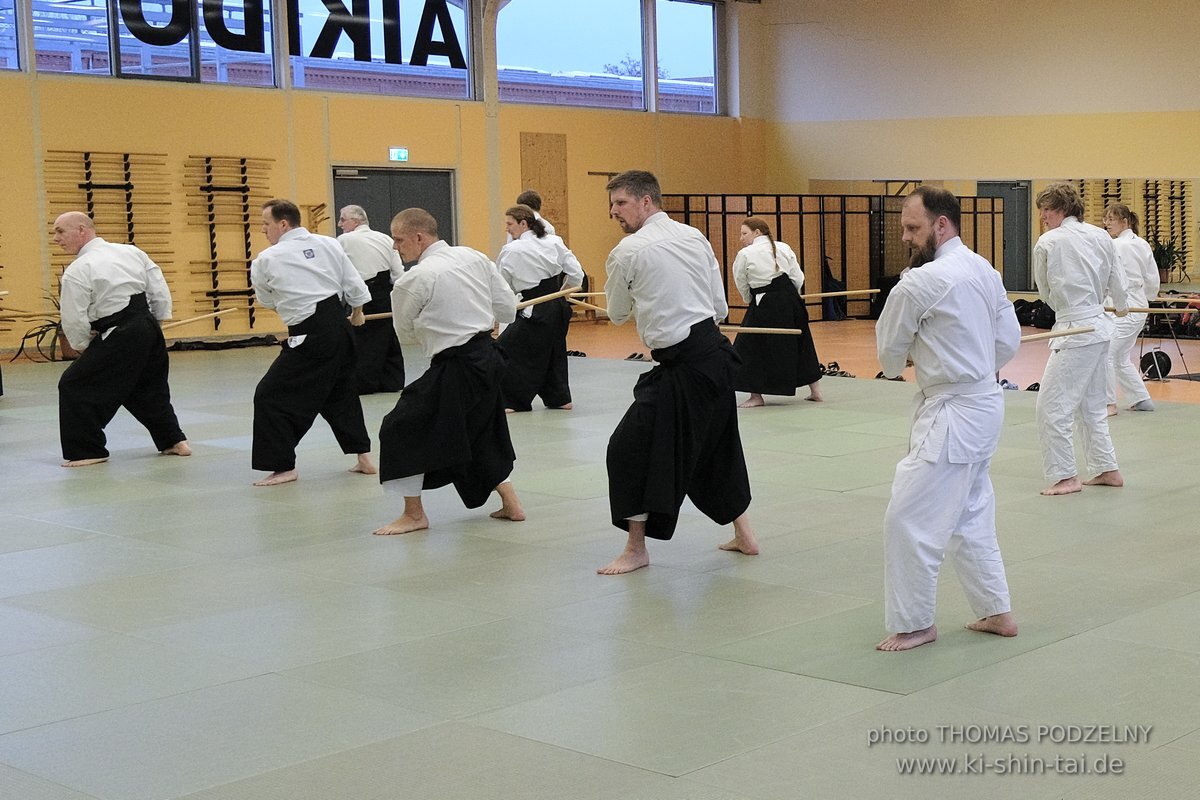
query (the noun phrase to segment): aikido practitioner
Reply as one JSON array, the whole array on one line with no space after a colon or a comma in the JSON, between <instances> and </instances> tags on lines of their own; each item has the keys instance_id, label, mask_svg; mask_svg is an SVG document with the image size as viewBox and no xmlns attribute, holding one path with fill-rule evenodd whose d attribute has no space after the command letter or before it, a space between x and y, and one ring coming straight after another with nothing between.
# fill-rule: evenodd
<instances>
[{"instance_id":1,"label":"aikido practitioner","mask_svg":"<svg viewBox=\"0 0 1200 800\"><path fill-rule=\"evenodd\" d=\"M1126 316L1128 307L1124 271L1117 266L1113 240L1105 230L1081 221L1085 207L1074 185L1055 182L1038 194L1036 202L1045 231L1038 239L1033 252L1033 271L1040 298L1057 314L1053 331L1092 326L1094 332L1050 339L1050 354L1038 393L1036 416L1045 478L1052 484L1040 493L1049 496L1079 492L1083 485L1123 486L1107 421L1107 384L1113 322L1104 313L1104 297L1111 297L1117 318ZM1094 477L1081 484L1075 457L1072 428L1078 422L1087 469Z\"/></svg>"},{"instance_id":2,"label":"aikido practitioner","mask_svg":"<svg viewBox=\"0 0 1200 800\"><path fill-rule=\"evenodd\" d=\"M900 215L904 242L914 249L917 267L909 269L889 295L876 327L878 357L885 376L897 377L911 359L920 391L915 398L908 455L898 463L885 519L885 625L890 634L876 649L890 651L910 649L936 640L935 605L938 574L947 549L976 619L967 628L1008 637L1017 635L1004 568L996 537L994 496L988 467L998 444L1004 417L1004 396L994 377L1020 347L1020 328L998 272L959 239L960 206L956 197L944 189L922 186L906 198Z\"/></svg>"},{"instance_id":3,"label":"aikido practitioner","mask_svg":"<svg viewBox=\"0 0 1200 800\"><path fill-rule=\"evenodd\" d=\"M548 220L541 216L540 212L542 208L542 199L540 194L536 190L528 189L521 192L515 200L515 204L528 206L534 213L535 218L542 223L547 235L556 235L556 230L553 224ZM509 233L507 241L511 242L516 237Z\"/></svg>"},{"instance_id":4,"label":"aikido practitioner","mask_svg":"<svg viewBox=\"0 0 1200 800\"><path fill-rule=\"evenodd\" d=\"M65 467L80 467L106 462L109 457L104 429L122 405L149 431L157 449L164 455L190 456L192 452L172 407L168 382L169 360L159 321L171 318L172 300L160 267L134 245L111 243L98 236L92 219L80 211L62 213L55 221L53 242L75 257L61 278L60 307L62 331L70 345L82 354L62 374L58 383L60 438Z\"/></svg>"},{"instance_id":5,"label":"aikido practitioner","mask_svg":"<svg viewBox=\"0 0 1200 800\"><path fill-rule=\"evenodd\" d=\"M262 206L263 231L271 246L261 252L251 265L251 279L258 304L274 309L288 327L289 338L255 390L252 455L252 469L269 471L271 475L254 483L258 486L273 486L297 480L295 448L319 414L328 422L343 453L356 455L356 465L349 471L375 475L376 469L370 458L370 443L355 382L355 344L351 326L363 325L363 308L371 293L339 244L331 237L315 235L302 226L298 207L288 200L272 199ZM354 308L349 320L344 316L343 303Z\"/></svg>"},{"instance_id":6,"label":"aikido practitioner","mask_svg":"<svg viewBox=\"0 0 1200 800\"><path fill-rule=\"evenodd\" d=\"M427 372L404 389L394 409L385 416L380 431L381 454L380 477L385 489L404 498L404 514L373 532L378 535L401 534L429 528L420 492L452 484L468 509L482 506L494 489L503 503L491 517L519 522L526 518L510 479L515 459L499 388L506 361L491 336L495 322L512 322L516 313L516 297L486 255L467 247L452 247L439 238L436 219L424 209L410 208L395 215L390 226L395 245L405 262L418 262L392 288L393 323L399 337L415 336L431 361Z\"/></svg>"},{"instance_id":7,"label":"aikido practitioner","mask_svg":"<svg viewBox=\"0 0 1200 800\"><path fill-rule=\"evenodd\" d=\"M1124 203L1113 203L1106 208L1103 220L1105 228L1113 238L1117 264L1124 273L1127 285L1127 301L1131 307L1147 307L1150 299L1156 298L1160 288L1160 277L1151 247L1138 234L1138 218ZM1141 375L1131 360L1132 347L1144 329L1147 313L1130 313L1123 317L1113 317L1114 330L1109 350L1111 364L1106 385L1106 397L1109 416L1117 414L1116 396L1118 384L1130 403L1129 408L1136 411L1155 411L1154 406Z\"/></svg>"},{"instance_id":8,"label":"aikido practitioner","mask_svg":"<svg viewBox=\"0 0 1200 800\"><path fill-rule=\"evenodd\" d=\"M654 174L628 170L609 181L610 214L628 235L608 255L606 291L609 317L618 326L635 315L638 333L658 365L637 379L633 403L608 441L607 464L612 523L628 533L624 551L598 573L620 575L649 565L645 538L671 539L685 495L698 509L720 525L734 523L734 538L719 547L753 555L760 552L746 513L752 496L737 422L736 399L732 383L738 360L732 346L716 325L729 312L724 287L712 247L697 229L674 221L661 208L661 190Z\"/></svg>"},{"instance_id":9,"label":"aikido practitioner","mask_svg":"<svg viewBox=\"0 0 1200 800\"><path fill-rule=\"evenodd\" d=\"M391 312L390 297L392 285L404 272L404 267L393 247L393 241L389 235L370 228L368 217L364 209L357 205L348 205L340 210L338 225L344 233L336 238L370 291L371 299L363 308L365 315ZM357 391L359 395L380 392L395 392L403 388L405 376L403 354L390 320L385 319L367 321L354 329L357 351Z\"/></svg>"},{"instance_id":10,"label":"aikido practitioner","mask_svg":"<svg viewBox=\"0 0 1200 800\"><path fill-rule=\"evenodd\" d=\"M531 411L533 397L540 396L547 409L572 409L572 398L570 390L566 339L573 310L565 297L521 309L512 325L506 326L498 341L509 362L502 383L502 396L506 411ZM581 264L559 237L547 234L542 223L528 206L518 205L505 211L506 231L513 239L501 249L496 261L500 274L522 301L531 300L571 287L582 286L584 273Z\"/></svg>"},{"instance_id":11,"label":"aikido practitioner","mask_svg":"<svg viewBox=\"0 0 1200 800\"><path fill-rule=\"evenodd\" d=\"M805 280L794 252L786 243L775 241L765 220L752 216L743 221L740 231L740 241L744 248L736 256L732 269L735 285L748 306L742 325L748 327L795 328L804 332L797 335L738 335L733 345L742 362L734 381L735 390L751 393L739 407L748 408L765 405L763 394L794 396L799 385L809 387L809 401L823 400L819 385L822 373L812 336L806 305L800 295Z\"/></svg>"}]
</instances>

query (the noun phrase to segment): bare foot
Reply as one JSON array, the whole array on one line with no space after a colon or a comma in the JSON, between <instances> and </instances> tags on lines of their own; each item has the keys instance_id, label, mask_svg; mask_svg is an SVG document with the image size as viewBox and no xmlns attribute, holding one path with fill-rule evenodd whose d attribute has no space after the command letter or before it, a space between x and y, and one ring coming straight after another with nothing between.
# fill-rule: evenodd
<instances>
[{"instance_id":1,"label":"bare foot","mask_svg":"<svg viewBox=\"0 0 1200 800\"><path fill-rule=\"evenodd\" d=\"M554 410L573 410L573 402L569 402L560 406L548 407Z\"/></svg>"},{"instance_id":2,"label":"bare foot","mask_svg":"<svg viewBox=\"0 0 1200 800\"><path fill-rule=\"evenodd\" d=\"M84 467L107 462L109 457L104 457L101 458L69 460L62 463L61 466L67 468Z\"/></svg>"},{"instance_id":3,"label":"bare foot","mask_svg":"<svg viewBox=\"0 0 1200 800\"><path fill-rule=\"evenodd\" d=\"M1116 404L1107 404L1107 416L1114 416L1118 414L1118 410Z\"/></svg>"},{"instance_id":4,"label":"bare foot","mask_svg":"<svg viewBox=\"0 0 1200 800\"><path fill-rule=\"evenodd\" d=\"M609 575L625 574L645 567L649 565L648 551L644 549L631 551L628 547L623 553L607 565L597 570L597 574Z\"/></svg>"},{"instance_id":5,"label":"bare foot","mask_svg":"<svg viewBox=\"0 0 1200 800\"><path fill-rule=\"evenodd\" d=\"M966 625L966 628L975 631L994 634L1005 637L1015 637L1019 630L1011 613L1006 612L979 619Z\"/></svg>"},{"instance_id":6,"label":"bare foot","mask_svg":"<svg viewBox=\"0 0 1200 800\"><path fill-rule=\"evenodd\" d=\"M523 521L527 518L520 505L510 509L506 504L500 509L489 514L490 518L507 520L517 522Z\"/></svg>"},{"instance_id":7,"label":"bare foot","mask_svg":"<svg viewBox=\"0 0 1200 800\"><path fill-rule=\"evenodd\" d=\"M808 398L805 398L809 401L818 402L823 402L823 395L819 387L819 381L809 385L810 394Z\"/></svg>"},{"instance_id":8,"label":"bare foot","mask_svg":"<svg viewBox=\"0 0 1200 800\"><path fill-rule=\"evenodd\" d=\"M1044 496L1055 496L1081 492L1082 486L1077 475L1072 477L1060 480L1052 486L1043 490L1040 494Z\"/></svg>"},{"instance_id":9,"label":"bare foot","mask_svg":"<svg viewBox=\"0 0 1200 800\"><path fill-rule=\"evenodd\" d=\"M369 453L357 454L357 461L354 467L347 470L352 473L358 473L368 475L372 475L377 474L377 468L371 459Z\"/></svg>"},{"instance_id":10,"label":"bare foot","mask_svg":"<svg viewBox=\"0 0 1200 800\"><path fill-rule=\"evenodd\" d=\"M1124 485L1123 478L1118 470L1110 470L1102 473L1084 482L1084 485L1088 485L1120 487Z\"/></svg>"},{"instance_id":11,"label":"bare foot","mask_svg":"<svg viewBox=\"0 0 1200 800\"><path fill-rule=\"evenodd\" d=\"M937 637L936 625L928 628L914 632L892 634L876 645L876 649L882 651L899 651L912 649L936 641Z\"/></svg>"},{"instance_id":12,"label":"bare foot","mask_svg":"<svg viewBox=\"0 0 1200 800\"><path fill-rule=\"evenodd\" d=\"M761 394L756 394L752 393L747 400L738 405L739 408L747 408L760 407L765 405L765 401Z\"/></svg>"},{"instance_id":13,"label":"bare foot","mask_svg":"<svg viewBox=\"0 0 1200 800\"><path fill-rule=\"evenodd\" d=\"M297 481L298 477L298 472L294 469L286 471L280 471L274 472L262 479L253 483L254 486L264 487L269 486L274 486Z\"/></svg>"},{"instance_id":14,"label":"bare foot","mask_svg":"<svg viewBox=\"0 0 1200 800\"><path fill-rule=\"evenodd\" d=\"M745 513L734 520L734 538L728 542L718 546L720 550L739 552L748 555L759 555L760 549Z\"/></svg>"},{"instance_id":15,"label":"bare foot","mask_svg":"<svg viewBox=\"0 0 1200 800\"><path fill-rule=\"evenodd\" d=\"M427 517L423 514L414 517L405 514L392 522L373 531L373 535L384 536L395 535L428 529L429 525Z\"/></svg>"},{"instance_id":16,"label":"bare foot","mask_svg":"<svg viewBox=\"0 0 1200 800\"><path fill-rule=\"evenodd\" d=\"M508 414L516 413L516 410L511 408L505 408L505 413Z\"/></svg>"},{"instance_id":17,"label":"bare foot","mask_svg":"<svg viewBox=\"0 0 1200 800\"><path fill-rule=\"evenodd\" d=\"M192 455L192 451L187 441L188 440L182 440L171 447L164 450L160 451L162 455L173 455L185 457Z\"/></svg>"}]
</instances>

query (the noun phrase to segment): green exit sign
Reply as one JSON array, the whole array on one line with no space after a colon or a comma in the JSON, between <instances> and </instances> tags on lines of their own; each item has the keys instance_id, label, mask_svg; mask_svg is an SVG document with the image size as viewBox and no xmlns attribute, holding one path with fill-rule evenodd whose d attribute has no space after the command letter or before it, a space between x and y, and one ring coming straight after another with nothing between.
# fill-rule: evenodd
<instances>
[{"instance_id":1,"label":"green exit sign","mask_svg":"<svg viewBox=\"0 0 1200 800\"><path fill-rule=\"evenodd\" d=\"M389 148L389 160L395 162L407 162L409 159L409 152L408 148L398 147Z\"/></svg>"}]
</instances>

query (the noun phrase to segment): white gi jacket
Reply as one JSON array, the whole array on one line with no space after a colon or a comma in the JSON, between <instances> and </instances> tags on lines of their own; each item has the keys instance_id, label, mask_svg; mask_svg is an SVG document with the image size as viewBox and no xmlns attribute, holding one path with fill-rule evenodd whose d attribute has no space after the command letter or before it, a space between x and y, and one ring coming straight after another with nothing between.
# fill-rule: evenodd
<instances>
[{"instance_id":1,"label":"white gi jacket","mask_svg":"<svg viewBox=\"0 0 1200 800\"><path fill-rule=\"evenodd\" d=\"M672 220L665 212L660 211L650 216L638 231L625 237L611 252L606 262L607 280L605 287L609 319L615 324L621 324L636 315L638 334L648 348L661 349L681 342L688 336L692 325L706 318L719 322L728 315L728 306L722 277L710 243L696 228Z\"/></svg>"},{"instance_id":2,"label":"white gi jacket","mask_svg":"<svg viewBox=\"0 0 1200 800\"><path fill-rule=\"evenodd\" d=\"M1113 241L1117 262L1126 279L1128 305L1132 307L1146 307L1149 301L1157 296L1160 289L1160 279L1158 269L1150 245L1130 229L1125 229Z\"/></svg>"},{"instance_id":3,"label":"white gi jacket","mask_svg":"<svg viewBox=\"0 0 1200 800\"><path fill-rule=\"evenodd\" d=\"M364 281L372 278L381 271L389 270L392 284L404 273L403 263L394 248L394 240L386 234L373 230L363 223L351 231L338 236L337 240Z\"/></svg>"},{"instance_id":4,"label":"white gi jacket","mask_svg":"<svg viewBox=\"0 0 1200 800\"><path fill-rule=\"evenodd\" d=\"M1122 311L1128 308L1124 270L1117 268L1113 238L1104 230L1070 216L1064 219L1060 227L1044 232L1035 245L1033 257L1034 275L1040 298L1056 312L1056 321L1052 330L1057 331L1080 327L1095 327L1095 332L1049 339L1051 350L1074 348L1111 340L1113 322L1103 313L1103 300L1106 294L1112 298L1114 307Z\"/></svg>"},{"instance_id":5,"label":"white gi jacket","mask_svg":"<svg viewBox=\"0 0 1200 800\"><path fill-rule=\"evenodd\" d=\"M878 356L885 376L900 375L909 359L914 363L919 391L915 401L909 453L925 461L936 462L946 443L950 463L965 464L986 460L996 451L1003 419L1003 398L995 379L996 372L1014 356L1020 346L1020 329L1000 276L986 260L966 247L957 236L938 247L934 260L907 273L892 290L876 326Z\"/></svg>"},{"instance_id":6,"label":"white gi jacket","mask_svg":"<svg viewBox=\"0 0 1200 800\"><path fill-rule=\"evenodd\" d=\"M393 323L398 337L406 341L415 335L429 358L445 349L463 344L480 332L490 331L496 321L507 323L516 319L516 297L487 255L467 247L449 245L440 239L431 245L421 254L417 264L398 280L392 290Z\"/></svg>"},{"instance_id":7,"label":"white gi jacket","mask_svg":"<svg viewBox=\"0 0 1200 800\"><path fill-rule=\"evenodd\" d=\"M794 252L785 242L775 242L776 255L772 256L771 241L766 235L760 235L737 254L732 268L735 285L743 298L747 303L751 302L751 289L766 286L781 274L786 274L795 286L798 293L803 289L804 276Z\"/></svg>"},{"instance_id":8,"label":"white gi jacket","mask_svg":"<svg viewBox=\"0 0 1200 800\"><path fill-rule=\"evenodd\" d=\"M285 324L294 326L311 316L319 302L335 294L351 307L361 307L371 300L370 294L363 280L340 245L331 237L312 234L305 228L299 227L283 233L278 242L261 252L251 265L251 279L258 302L265 307L275 309Z\"/></svg>"},{"instance_id":9,"label":"white gi jacket","mask_svg":"<svg viewBox=\"0 0 1200 800\"><path fill-rule=\"evenodd\" d=\"M91 342L91 323L124 309L132 296L144 293L152 314L160 321L172 318L172 299L161 269L143 252L134 245L111 243L97 236L85 244L63 273L60 292L60 313L63 332L73 348L82 352Z\"/></svg>"},{"instance_id":10,"label":"white gi jacket","mask_svg":"<svg viewBox=\"0 0 1200 800\"><path fill-rule=\"evenodd\" d=\"M581 264L559 236L548 234L540 239L531 231L526 231L518 239L511 241L502 248L496 260L496 266L513 291L518 293L537 286L541 281L561 273L565 275L567 280L566 287L583 285L584 273Z\"/></svg>"}]
</instances>

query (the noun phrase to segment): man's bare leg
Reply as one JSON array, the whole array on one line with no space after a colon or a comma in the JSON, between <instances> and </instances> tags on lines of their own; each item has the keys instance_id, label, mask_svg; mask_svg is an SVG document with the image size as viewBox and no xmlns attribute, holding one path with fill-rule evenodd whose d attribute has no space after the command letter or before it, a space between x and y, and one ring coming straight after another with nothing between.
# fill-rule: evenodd
<instances>
[{"instance_id":1,"label":"man's bare leg","mask_svg":"<svg viewBox=\"0 0 1200 800\"><path fill-rule=\"evenodd\" d=\"M751 393L748 399L737 406L740 408L747 408L760 407L765 405L765 401L762 395L757 393Z\"/></svg>"},{"instance_id":2,"label":"man's bare leg","mask_svg":"<svg viewBox=\"0 0 1200 800\"><path fill-rule=\"evenodd\" d=\"M182 440L171 447L159 452L163 455L173 455L185 457L192 455L192 451L187 441L188 440Z\"/></svg>"},{"instance_id":3,"label":"man's bare leg","mask_svg":"<svg viewBox=\"0 0 1200 800\"><path fill-rule=\"evenodd\" d=\"M107 462L109 460L107 456L102 458L69 460L62 463L61 466L69 468L80 467L84 467Z\"/></svg>"},{"instance_id":4,"label":"man's bare leg","mask_svg":"<svg viewBox=\"0 0 1200 800\"><path fill-rule=\"evenodd\" d=\"M1124 485L1124 481L1122 476L1118 470L1108 470L1084 482L1084 484L1089 486L1098 485L1120 487Z\"/></svg>"},{"instance_id":5,"label":"man's bare leg","mask_svg":"<svg viewBox=\"0 0 1200 800\"><path fill-rule=\"evenodd\" d=\"M1018 633L1018 627L1010 611L1005 613L989 616L975 621L966 625L966 628L975 631L989 633L1005 637L1015 637Z\"/></svg>"},{"instance_id":6,"label":"man's bare leg","mask_svg":"<svg viewBox=\"0 0 1200 800\"><path fill-rule=\"evenodd\" d=\"M619 556L607 565L597 570L598 575L615 575L631 572L649 565L649 558L645 543L645 521L638 521L630 520L627 541L625 548Z\"/></svg>"},{"instance_id":7,"label":"man's bare leg","mask_svg":"<svg viewBox=\"0 0 1200 800\"><path fill-rule=\"evenodd\" d=\"M357 460L355 466L348 470L349 472L370 475L377 474L377 467L372 461L369 453L357 454Z\"/></svg>"},{"instance_id":8,"label":"man's bare leg","mask_svg":"<svg viewBox=\"0 0 1200 800\"><path fill-rule=\"evenodd\" d=\"M421 496L411 497L405 496L404 501L405 507L403 515L392 522L373 531L374 535L384 536L402 534L415 531L428 529L429 523L424 511Z\"/></svg>"},{"instance_id":9,"label":"man's bare leg","mask_svg":"<svg viewBox=\"0 0 1200 800\"><path fill-rule=\"evenodd\" d=\"M274 472L262 479L253 483L253 485L262 487L273 486L298 481L298 471L292 468L291 470Z\"/></svg>"},{"instance_id":10,"label":"man's bare leg","mask_svg":"<svg viewBox=\"0 0 1200 800\"><path fill-rule=\"evenodd\" d=\"M502 508L491 513L490 517L497 519L503 519L516 522L524 521L526 517L512 483L506 480L496 487L496 491L502 501Z\"/></svg>"},{"instance_id":11,"label":"man's bare leg","mask_svg":"<svg viewBox=\"0 0 1200 800\"><path fill-rule=\"evenodd\" d=\"M747 555L758 555L760 550L748 519L748 515L744 513L734 520L734 538L726 543L719 545L719 549L723 550L740 552Z\"/></svg>"},{"instance_id":12,"label":"man's bare leg","mask_svg":"<svg viewBox=\"0 0 1200 800\"><path fill-rule=\"evenodd\" d=\"M820 379L809 385L810 394L807 400L815 402L823 402L823 395L819 387Z\"/></svg>"},{"instance_id":13,"label":"man's bare leg","mask_svg":"<svg viewBox=\"0 0 1200 800\"><path fill-rule=\"evenodd\" d=\"M877 644L875 649L882 651L899 651L912 649L936 641L937 637L937 632L935 624L929 627L918 631L892 634Z\"/></svg>"},{"instance_id":14,"label":"man's bare leg","mask_svg":"<svg viewBox=\"0 0 1200 800\"><path fill-rule=\"evenodd\" d=\"M1040 495L1047 496L1056 496L1081 492L1082 486L1077 475L1064 479L1060 480L1050 487L1041 491Z\"/></svg>"}]
</instances>

